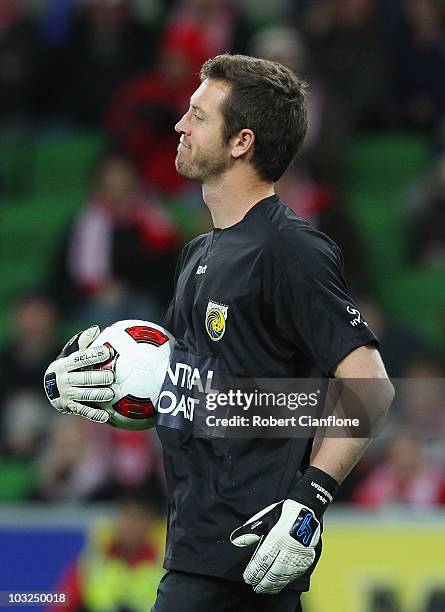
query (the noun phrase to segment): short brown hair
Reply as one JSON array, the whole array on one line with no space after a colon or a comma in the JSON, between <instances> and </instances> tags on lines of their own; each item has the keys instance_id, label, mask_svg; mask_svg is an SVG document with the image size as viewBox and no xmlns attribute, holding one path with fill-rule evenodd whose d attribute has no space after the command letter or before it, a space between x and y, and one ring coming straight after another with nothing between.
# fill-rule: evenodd
<instances>
[{"instance_id":1,"label":"short brown hair","mask_svg":"<svg viewBox=\"0 0 445 612\"><path fill-rule=\"evenodd\" d=\"M279 179L299 151L307 130L307 116L305 100L306 84L288 68L276 62L240 55L222 54L206 61L202 67L200 74L201 82L208 78L220 80L231 83L231 89L221 107L224 120L223 136L226 142L239 131L245 128L251 129L255 135L254 151L251 162L263 180L274 182Z\"/></svg>"}]
</instances>

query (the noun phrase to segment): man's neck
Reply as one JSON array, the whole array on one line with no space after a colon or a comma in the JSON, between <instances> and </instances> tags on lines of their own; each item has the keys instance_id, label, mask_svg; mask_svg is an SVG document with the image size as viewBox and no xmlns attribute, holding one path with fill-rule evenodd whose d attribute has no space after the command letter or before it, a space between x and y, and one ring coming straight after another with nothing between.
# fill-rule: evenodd
<instances>
[{"instance_id":1,"label":"man's neck","mask_svg":"<svg viewBox=\"0 0 445 612\"><path fill-rule=\"evenodd\" d=\"M239 175L233 172L228 172L202 185L203 198L210 211L215 228L227 228L241 221L249 210L258 202L267 197L274 195L274 187L273 183L267 183L258 179L257 174L245 174Z\"/></svg>"}]
</instances>

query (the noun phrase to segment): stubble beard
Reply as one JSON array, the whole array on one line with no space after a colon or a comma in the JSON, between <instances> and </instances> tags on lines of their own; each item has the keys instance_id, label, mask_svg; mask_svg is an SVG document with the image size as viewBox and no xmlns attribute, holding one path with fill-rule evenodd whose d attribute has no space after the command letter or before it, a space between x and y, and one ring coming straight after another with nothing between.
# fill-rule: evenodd
<instances>
[{"instance_id":1,"label":"stubble beard","mask_svg":"<svg viewBox=\"0 0 445 612\"><path fill-rule=\"evenodd\" d=\"M231 159L226 150L221 147L219 151L215 151L205 154L197 154L194 159L189 159L185 158L178 152L176 157L175 164L176 169L179 174L184 177L202 183L211 179L215 178L223 173L229 168Z\"/></svg>"}]
</instances>

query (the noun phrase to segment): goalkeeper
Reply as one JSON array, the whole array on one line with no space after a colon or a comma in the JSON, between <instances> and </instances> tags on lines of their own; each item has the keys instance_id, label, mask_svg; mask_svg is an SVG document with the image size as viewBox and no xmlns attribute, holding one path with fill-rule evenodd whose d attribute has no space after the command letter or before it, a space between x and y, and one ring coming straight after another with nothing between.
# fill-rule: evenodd
<instances>
[{"instance_id":1,"label":"goalkeeper","mask_svg":"<svg viewBox=\"0 0 445 612\"><path fill-rule=\"evenodd\" d=\"M281 64L244 56L221 55L207 61L201 69L201 84L191 98L189 108L175 127L179 137L176 167L179 174L201 183L203 198L211 213L215 230L194 239L183 249L177 265L174 297L163 324L177 338L169 372L163 386L170 403L159 407L157 430L163 447L169 503L165 567L167 571L160 584L153 612L296 612L301 609L300 593L309 589L311 576L321 552L322 516L337 494L338 486L365 451L369 438L320 438L316 441L294 437L266 439L195 436L194 422L206 413L205 403L196 402L186 376L174 373L193 372L193 380L211 388L224 373L236 378L371 378L380 382L380 393L372 398L373 423L379 423L394 395L379 353L377 339L356 308L343 278L341 253L335 243L285 206L275 194L274 185L298 153L306 132L305 83ZM58 391L57 408L103 422L108 418L99 403L109 399L108 374L73 371L108 359L107 348L87 348L97 332L93 327L75 339L64 357L55 364Z\"/></svg>"}]
</instances>

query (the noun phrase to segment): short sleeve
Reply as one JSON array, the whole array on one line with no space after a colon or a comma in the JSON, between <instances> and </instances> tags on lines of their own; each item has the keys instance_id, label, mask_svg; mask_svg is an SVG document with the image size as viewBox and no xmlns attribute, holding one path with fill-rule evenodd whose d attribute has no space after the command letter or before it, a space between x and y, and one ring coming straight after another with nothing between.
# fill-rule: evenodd
<instances>
[{"instance_id":1,"label":"short sleeve","mask_svg":"<svg viewBox=\"0 0 445 612\"><path fill-rule=\"evenodd\" d=\"M328 375L341 359L357 347L373 342L378 348L378 340L362 317L350 295L344 277L342 267L342 255L336 244L322 234L315 232L310 235L303 234L302 239L298 243L299 250L297 255L282 272L275 286L273 296L276 325L289 338L314 362L321 371Z\"/></svg>"},{"instance_id":2,"label":"short sleeve","mask_svg":"<svg viewBox=\"0 0 445 612\"><path fill-rule=\"evenodd\" d=\"M169 306L164 315L163 320L163 326L171 333L175 336L174 327L174 312L175 300L176 288L184 257L184 253L188 245L186 245L180 254L177 260L175 267L174 279L173 284L173 297L170 302Z\"/></svg>"},{"instance_id":3,"label":"short sleeve","mask_svg":"<svg viewBox=\"0 0 445 612\"><path fill-rule=\"evenodd\" d=\"M166 310L165 314L163 318L163 327L169 331L173 334L173 324L174 318L173 320L174 308L174 299L172 299L167 310Z\"/></svg>"}]
</instances>

